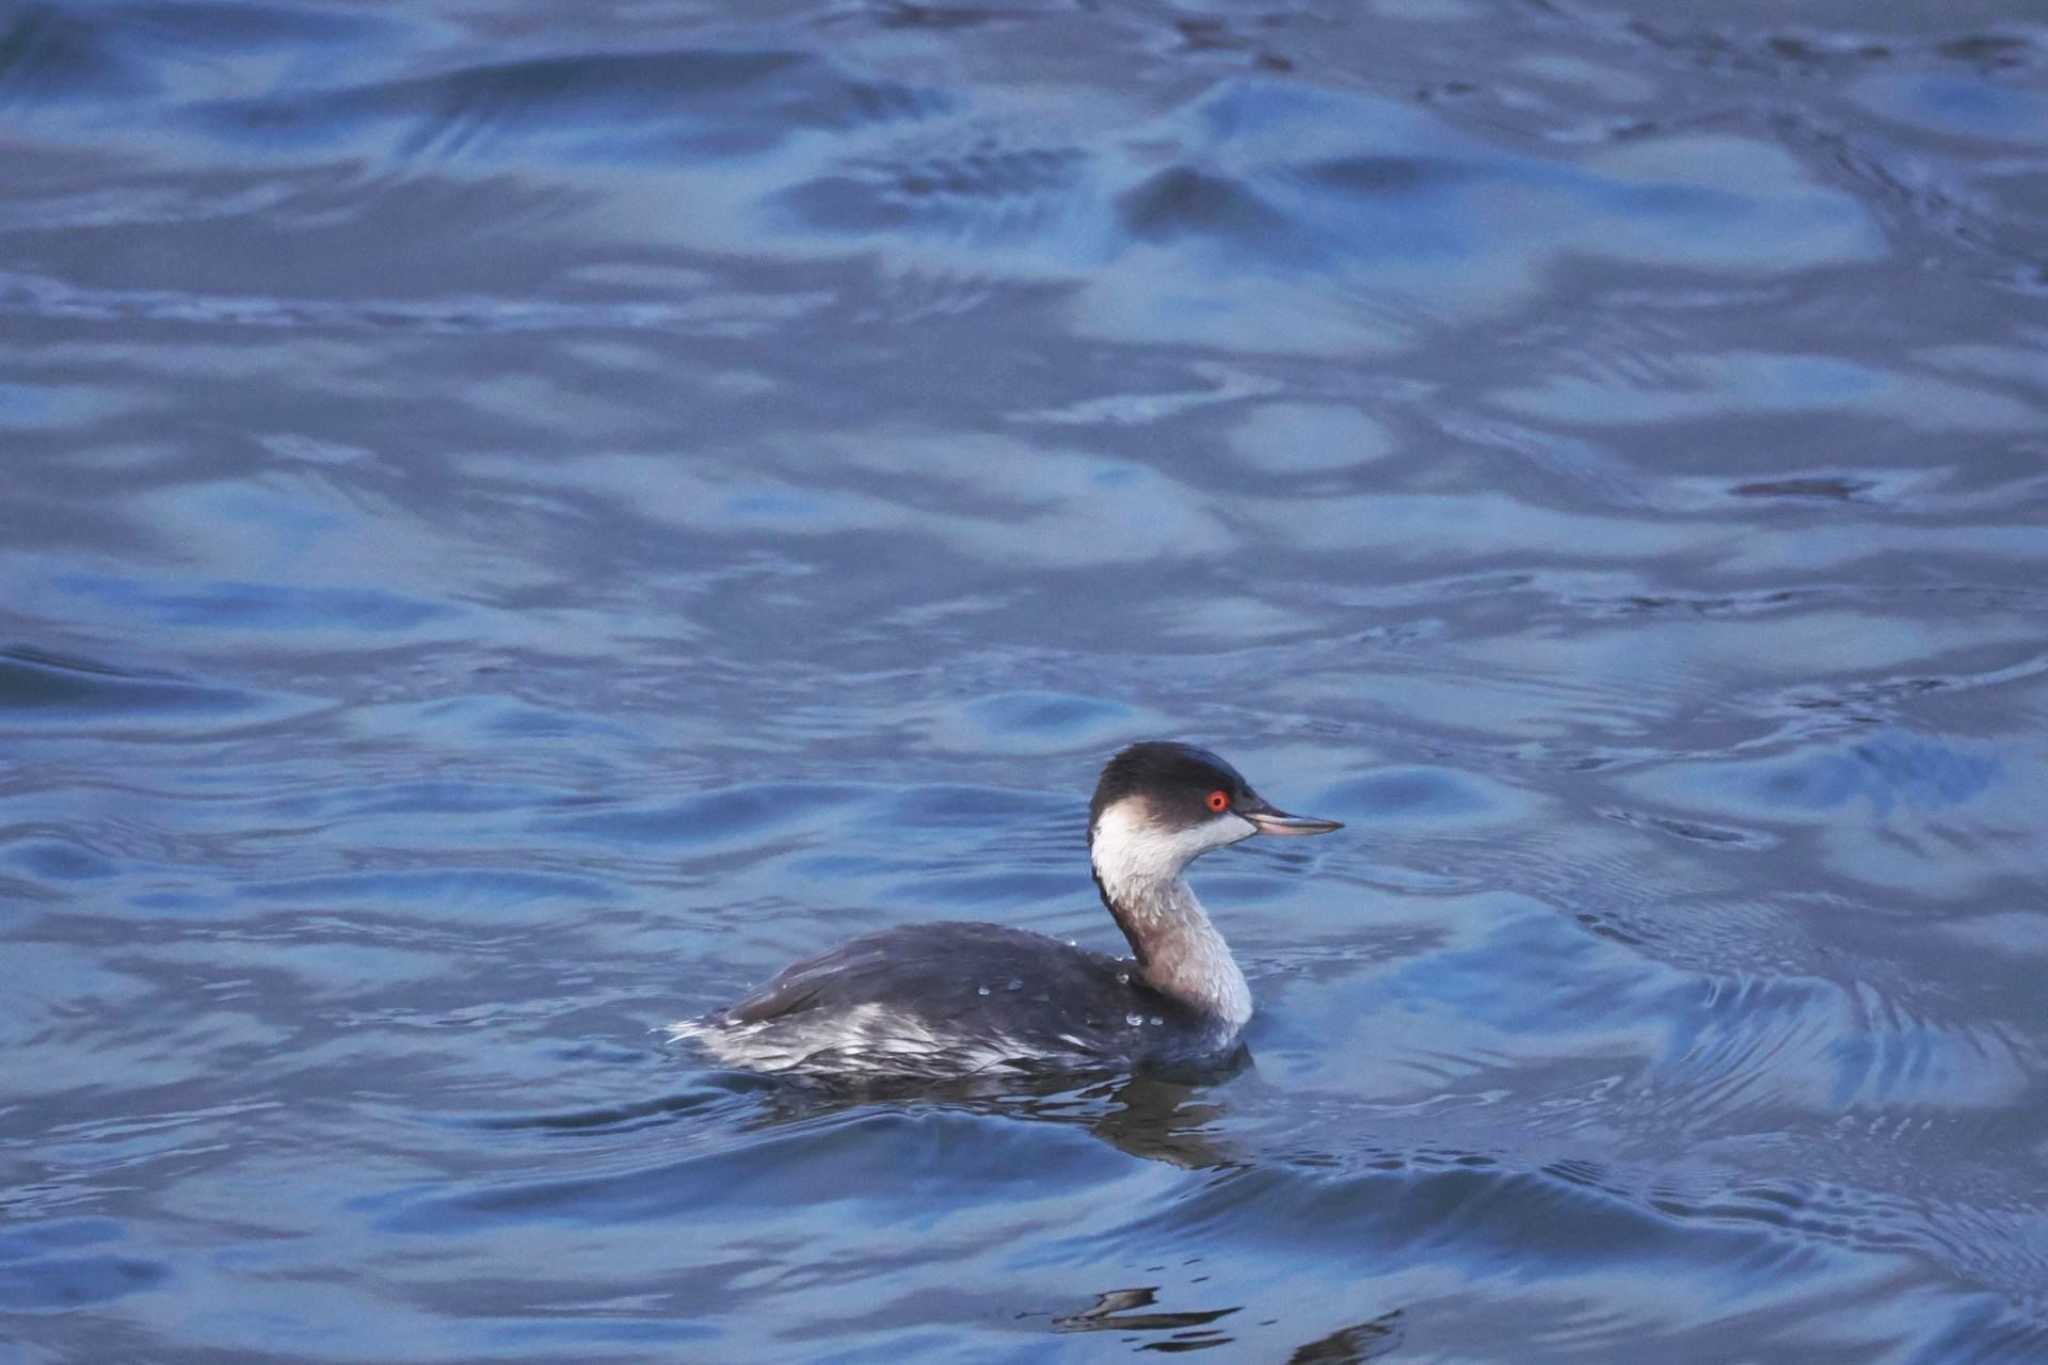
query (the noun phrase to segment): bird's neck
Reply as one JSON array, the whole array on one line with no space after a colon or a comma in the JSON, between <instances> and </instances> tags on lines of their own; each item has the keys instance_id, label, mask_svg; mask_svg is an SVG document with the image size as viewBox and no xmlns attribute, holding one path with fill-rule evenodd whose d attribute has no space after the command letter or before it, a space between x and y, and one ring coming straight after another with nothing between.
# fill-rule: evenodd
<instances>
[{"instance_id":1,"label":"bird's neck","mask_svg":"<svg viewBox=\"0 0 2048 1365\"><path fill-rule=\"evenodd\" d=\"M1114 826L1107 818L1092 832L1091 863L1102 900L1129 942L1142 978L1155 990L1237 1029L1249 1020L1253 1009L1249 987L1227 946L1182 873L1186 860L1157 836Z\"/></svg>"}]
</instances>

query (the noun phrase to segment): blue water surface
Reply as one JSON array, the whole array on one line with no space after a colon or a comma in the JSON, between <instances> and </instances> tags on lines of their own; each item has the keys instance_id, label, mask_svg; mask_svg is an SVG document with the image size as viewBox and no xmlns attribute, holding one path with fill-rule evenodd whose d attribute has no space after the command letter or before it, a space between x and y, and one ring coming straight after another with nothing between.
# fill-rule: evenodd
<instances>
[{"instance_id":1,"label":"blue water surface","mask_svg":"<svg viewBox=\"0 0 2048 1365\"><path fill-rule=\"evenodd\" d=\"M1910 7L1394 0L1332 8L788 3L704 7L256 3L31 3L0 11L0 1053L0 1356L51 1361L1096 1361L1167 1352L1249 1361L2040 1362L2048 1337L2048 30L2021 0ZM837 939L900 922L979 917L1118 949L1087 874L1083 814L1096 767L1121 742L1163 734L1218 748L1278 804L1346 820L1341 835L1217 853L1196 874L1258 997L1246 1066L1219 1076L1077 1077L882 1094L825 1093L719 1070L660 1032Z\"/></svg>"}]
</instances>

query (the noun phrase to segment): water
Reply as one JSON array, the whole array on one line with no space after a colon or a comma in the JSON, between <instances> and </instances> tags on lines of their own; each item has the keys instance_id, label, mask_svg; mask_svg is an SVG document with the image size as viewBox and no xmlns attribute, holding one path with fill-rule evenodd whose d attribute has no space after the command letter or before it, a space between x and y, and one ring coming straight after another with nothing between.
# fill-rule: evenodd
<instances>
[{"instance_id":1,"label":"water","mask_svg":"<svg viewBox=\"0 0 2048 1365\"><path fill-rule=\"evenodd\" d=\"M1420 0L1331 7L523 6L16 6L0 24L0 645L0 1353L15 1361L1088 1361L1203 1349L1229 1360L2008 1362L2048 1360L2048 763L2048 30L2021 0L1937 6L1565 6ZM896 921L986 917L1113 949L1082 860L1081 811L1101 757L1144 734L1210 743L1281 805L1347 820L1339 836L1215 854L1196 869L1260 1001L1238 1073L835 1100L711 1070L657 1033L825 943Z\"/></svg>"}]
</instances>

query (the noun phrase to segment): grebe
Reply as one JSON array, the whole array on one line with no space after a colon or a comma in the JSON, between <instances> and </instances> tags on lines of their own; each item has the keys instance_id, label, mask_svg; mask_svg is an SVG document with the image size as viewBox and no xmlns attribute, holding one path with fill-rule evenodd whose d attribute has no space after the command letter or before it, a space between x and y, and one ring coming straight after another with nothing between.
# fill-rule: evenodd
<instances>
[{"instance_id":1,"label":"grebe","mask_svg":"<svg viewBox=\"0 0 2048 1365\"><path fill-rule=\"evenodd\" d=\"M915 924L878 931L787 967L760 988L724 1010L670 1026L673 1038L695 1040L720 1062L757 1071L943 1077L1004 1070L1043 1072L1151 1062L1190 1062L1227 1055L1253 1011L1247 980L1182 874L1193 858L1256 835L1314 835L1341 828L1340 822L1286 814L1259 797L1235 768L1211 752L1178 742L1147 741L1124 748L1105 764L1091 802L1088 839L1093 875L1103 903L1129 942L1133 957L1118 959L1035 933L979 921Z\"/></svg>"}]
</instances>

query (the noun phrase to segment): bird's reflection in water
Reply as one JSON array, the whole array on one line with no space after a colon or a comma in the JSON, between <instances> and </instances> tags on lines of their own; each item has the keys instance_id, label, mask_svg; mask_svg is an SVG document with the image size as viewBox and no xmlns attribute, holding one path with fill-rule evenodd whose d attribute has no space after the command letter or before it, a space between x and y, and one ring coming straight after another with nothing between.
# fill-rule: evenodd
<instances>
[{"instance_id":1,"label":"bird's reflection in water","mask_svg":"<svg viewBox=\"0 0 2048 1365\"><path fill-rule=\"evenodd\" d=\"M1084 1076L1072 1073L980 1075L936 1084L929 1080L783 1081L760 1091L760 1106L748 1127L776 1127L844 1110L893 1103L945 1108L1083 1128L1127 1154L1192 1170L1244 1165L1247 1157L1213 1138L1214 1126L1230 1109L1215 1087L1253 1068L1249 1051L1241 1045L1228 1056L1199 1066Z\"/></svg>"},{"instance_id":2,"label":"bird's reflection in water","mask_svg":"<svg viewBox=\"0 0 2048 1365\"><path fill-rule=\"evenodd\" d=\"M1084 1078L1072 1074L983 1076L936 1086L928 1081L779 1085L766 1090L755 1122L772 1127L840 1110L893 1102L933 1105L1079 1127L1129 1155L1192 1170L1212 1170L1250 1165L1252 1156L1216 1136L1231 1109L1229 1081L1256 1072L1249 1050L1240 1045L1229 1057L1198 1067ZM1098 1291L1089 1307L1067 1312L1027 1312L1024 1317L1050 1317L1053 1331L1122 1333L1135 1350L1179 1354L1238 1344L1231 1320L1245 1306L1162 1308L1160 1284ZM1271 1357L1299 1365L1357 1365L1383 1357L1401 1344L1401 1310L1346 1326ZM1285 1327L1275 1318L1255 1323L1262 1335Z\"/></svg>"},{"instance_id":3,"label":"bird's reflection in water","mask_svg":"<svg viewBox=\"0 0 2048 1365\"><path fill-rule=\"evenodd\" d=\"M1216 1325L1242 1311L1242 1305L1211 1309L1164 1310L1158 1307L1159 1286L1141 1286L1101 1292L1089 1308L1052 1319L1056 1332L1121 1332L1139 1350L1169 1353L1182 1353L1232 1345L1236 1340L1225 1327ZM1290 1365L1358 1365L1383 1356L1400 1345L1402 1312L1395 1310L1377 1318L1347 1326L1297 1347L1286 1357Z\"/></svg>"},{"instance_id":4,"label":"bird's reflection in water","mask_svg":"<svg viewBox=\"0 0 2048 1365\"><path fill-rule=\"evenodd\" d=\"M680 1120L729 1122L741 1130L772 1130L804 1125L861 1110L952 1111L1077 1127L1128 1155L1193 1171L1223 1171L1254 1166L1257 1157L1219 1134L1231 1114L1259 1084L1251 1054L1242 1045L1225 1058L1193 1068L1088 1075L1008 1073L947 1081L768 1077L742 1072L705 1072L679 1093L626 1105L567 1112L505 1116L483 1121L493 1128L536 1128L576 1134L627 1130ZM1094 1291L1090 1306L1078 1309L1033 1305L1018 1318L1048 1320L1054 1333L1119 1332L1134 1350L1175 1353L1253 1344L1241 1338L1258 1336L1259 1358L1320 1365L1377 1360L1401 1344L1400 1310L1343 1327L1292 1349L1264 1349L1271 1336L1288 1330L1280 1319L1247 1319L1245 1305L1162 1307L1161 1293L1216 1292L1203 1275L1177 1291L1158 1284Z\"/></svg>"},{"instance_id":5,"label":"bird's reflection in water","mask_svg":"<svg viewBox=\"0 0 2048 1365\"><path fill-rule=\"evenodd\" d=\"M1213 1086L1250 1068L1250 1054L1241 1046L1223 1069L1212 1069L1200 1075L1157 1073L1127 1077L1103 1084L1090 1093L1101 1096L1099 1110L1082 1121L1095 1136L1128 1154L1189 1169L1207 1169L1243 1163L1244 1157L1212 1137L1218 1122L1229 1110L1222 1097L1211 1093Z\"/></svg>"},{"instance_id":6,"label":"bird's reflection in water","mask_svg":"<svg viewBox=\"0 0 2048 1365\"><path fill-rule=\"evenodd\" d=\"M1396 1309L1373 1319L1345 1327L1296 1348L1288 1358L1288 1365L1360 1365L1364 1362L1384 1357L1402 1345L1402 1310Z\"/></svg>"},{"instance_id":7,"label":"bird's reflection in water","mask_svg":"<svg viewBox=\"0 0 2048 1365\"><path fill-rule=\"evenodd\" d=\"M1054 1318L1053 1327L1060 1332L1109 1331L1136 1333L1171 1332L1171 1343L1148 1343L1155 1349L1188 1350L1228 1343L1232 1338L1212 1324L1241 1311L1241 1306L1207 1310L1137 1312L1154 1306L1157 1301L1157 1285L1107 1291L1098 1295L1095 1304L1081 1312Z\"/></svg>"}]
</instances>

